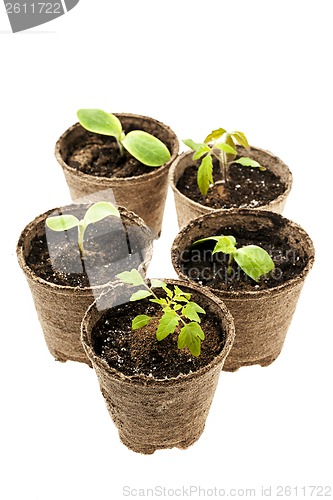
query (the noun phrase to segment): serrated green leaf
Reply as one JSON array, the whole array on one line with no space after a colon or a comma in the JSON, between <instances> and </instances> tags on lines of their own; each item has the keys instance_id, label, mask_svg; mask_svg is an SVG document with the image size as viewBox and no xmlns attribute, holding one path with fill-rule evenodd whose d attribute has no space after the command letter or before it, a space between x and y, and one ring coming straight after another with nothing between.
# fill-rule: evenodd
<instances>
[{"instance_id":1,"label":"serrated green leaf","mask_svg":"<svg viewBox=\"0 0 333 500\"><path fill-rule=\"evenodd\" d=\"M164 287L163 288L169 298L171 299L173 298L173 294L172 290L169 289L167 285Z\"/></svg>"},{"instance_id":2,"label":"serrated green leaf","mask_svg":"<svg viewBox=\"0 0 333 500\"><path fill-rule=\"evenodd\" d=\"M197 160L201 158L203 156L208 152L210 152L210 148L208 145L204 144L197 149L193 156L193 160Z\"/></svg>"},{"instance_id":3,"label":"serrated green leaf","mask_svg":"<svg viewBox=\"0 0 333 500\"><path fill-rule=\"evenodd\" d=\"M174 310L177 311L181 309L182 309L183 306L181 304L177 304L174 306Z\"/></svg>"},{"instance_id":4,"label":"serrated green leaf","mask_svg":"<svg viewBox=\"0 0 333 500\"><path fill-rule=\"evenodd\" d=\"M120 217L120 214L116 207L111 203L102 201L94 204L88 209L84 217L83 222L85 228L91 223L95 223L109 216L113 216Z\"/></svg>"},{"instance_id":5,"label":"serrated green leaf","mask_svg":"<svg viewBox=\"0 0 333 500\"><path fill-rule=\"evenodd\" d=\"M145 165L153 167L158 167L168 162L171 156L169 151L165 144L156 137L144 131L138 130L134 130L129 132L122 141L122 144L127 151L135 158Z\"/></svg>"},{"instance_id":6,"label":"serrated green leaf","mask_svg":"<svg viewBox=\"0 0 333 500\"><path fill-rule=\"evenodd\" d=\"M98 109L81 109L77 112L77 116L81 125L87 130L96 133L109 136L112 136L120 140L122 136L122 127L121 123L118 118L114 115Z\"/></svg>"},{"instance_id":7,"label":"serrated green leaf","mask_svg":"<svg viewBox=\"0 0 333 500\"><path fill-rule=\"evenodd\" d=\"M160 319L158 328L156 334L157 340L162 340L168 336L169 334L173 333L178 325L179 321L179 319L175 311L168 311L166 312L165 312L161 319Z\"/></svg>"},{"instance_id":8,"label":"serrated green leaf","mask_svg":"<svg viewBox=\"0 0 333 500\"><path fill-rule=\"evenodd\" d=\"M144 284L144 280L140 273L135 269L132 269L130 272L126 271L119 274L117 276L118 279L125 283L137 286Z\"/></svg>"},{"instance_id":9,"label":"serrated green leaf","mask_svg":"<svg viewBox=\"0 0 333 500\"><path fill-rule=\"evenodd\" d=\"M167 304L167 300L163 298L158 299L154 298L149 300L151 301L150 302L156 303L162 306L166 306Z\"/></svg>"},{"instance_id":10,"label":"serrated green leaf","mask_svg":"<svg viewBox=\"0 0 333 500\"><path fill-rule=\"evenodd\" d=\"M201 322L201 318L199 317L198 313L202 314L206 314L204 309L194 302L189 302L183 307L182 314L187 318L193 321L195 321L199 323Z\"/></svg>"},{"instance_id":11,"label":"serrated green leaf","mask_svg":"<svg viewBox=\"0 0 333 500\"><path fill-rule=\"evenodd\" d=\"M184 296L175 296L173 299L174 301L182 303L187 303L189 300Z\"/></svg>"},{"instance_id":12,"label":"serrated green leaf","mask_svg":"<svg viewBox=\"0 0 333 500\"><path fill-rule=\"evenodd\" d=\"M191 139L185 139L181 141L187 146L194 151L196 151L203 146L205 146L204 143L197 143L195 142Z\"/></svg>"},{"instance_id":13,"label":"serrated green leaf","mask_svg":"<svg viewBox=\"0 0 333 500\"><path fill-rule=\"evenodd\" d=\"M260 277L274 269L274 263L272 259L268 253L262 248L255 245L248 245L236 250L234 254L234 258L237 263L244 272L255 281L258 281Z\"/></svg>"},{"instance_id":14,"label":"serrated green leaf","mask_svg":"<svg viewBox=\"0 0 333 500\"><path fill-rule=\"evenodd\" d=\"M201 340L204 340L205 336L199 324L195 322L191 322L183 327L180 332L178 339L178 348L181 349L187 347L193 356L197 356L196 357L200 355L201 349Z\"/></svg>"},{"instance_id":15,"label":"serrated green leaf","mask_svg":"<svg viewBox=\"0 0 333 500\"><path fill-rule=\"evenodd\" d=\"M215 147L220 150L228 154L235 155L237 155L237 151L230 145L226 143L219 143L215 144Z\"/></svg>"},{"instance_id":16,"label":"serrated green leaf","mask_svg":"<svg viewBox=\"0 0 333 500\"><path fill-rule=\"evenodd\" d=\"M212 176L213 169L213 165L211 155L206 155L208 156L204 157L198 170L197 177L197 181L199 189L202 195L205 197L211 184L213 184L213 174Z\"/></svg>"},{"instance_id":17,"label":"serrated green leaf","mask_svg":"<svg viewBox=\"0 0 333 500\"><path fill-rule=\"evenodd\" d=\"M147 290L140 290L134 293L133 293L130 299L130 301L135 301L143 299L152 295L152 293Z\"/></svg>"},{"instance_id":18,"label":"serrated green leaf","mask_svg":"<svg viewBox=\"0 0 333 500\"><path fill-rule=\"evenodd\" d=\"M132 330L135 330L147 325L150 321L152 318L146 315L137 315L132 321Z\"/></svg>"},{"instance_id":19,"label":"serrated green leaf","mask_svg":"<svg viewBox=\"0 0 333 500\"><path fill-rule=\"evenodd\" d=\"M217 128L219 129L214 130L205 138L204 143L208 143L212 141L212 140L216 140L220 138L225 132L226 134L226 130L222 128Z\"/></svg>"},{"instance_id":20,"label":"serrated green leaf","mask_svg":"<svg viewBox=\"0 0 333 500\"><path fill-rule=\"evenodd\" d=\"M178 296L183 296L185 297L189 300L191 297L191 293L185 292L182 290L176 285L175 284L174 291L175 295Z\"/></svg>"},{"instance_id":21,"label":"serrated green leaf","mask_svg":"<svg viewBox=\"0 0 333 500\"><path fill-rule=\"evenodd\" d=\"M150 280L151 284L151 287L154 288L164 288L166 287L166 283L163 282L163 281L156 279L155 280L154 278Z\"/></svg>"},{"instance_id":22,"label":"serrated green leaf","mask_svg":"<svg viewBox=\"0 0 333 500\"><path fill-rule=\"evenodd\" d=\"M234 131L230 133L230 137L231 136L241 145L247 149L251 148L250 147L247 139L244 133L239 131Z\"/></svg>"},{"instance_id":23,"label":"serrated green leaf","mask_svg":"<svg viewBox=\"0 0 333 500\"><path fill-rule=\"evenodd\" d=\"M216 244L215 248L214 246L213 254L220 252L227 254L231 254L235 252L236 248L235 247L236 243L236 239L232 236L223 236L221 237L220 237Z\"/></svg>"},{"instance_id":24,"label":"serrated green leaf","mask_svg":"<svg viewBox=\"0 0 333 500\"><path fill-rule=\"evenodd\" d=\"M56 231L63 231L68 230L79 225L79 221L75 216L71 215L61 215L59 216L52 216L47 218L46 220L46 224L51 230Z\"/></svg>"},{"instance_id":25,"label":"serrated green leaf","mask_svg":"<svg viewBox=\"0 0 333 500\"><path fill-rule=\"evenodd\" d=\"M257 168L266 170L265 167L263 167L256 161L248 157L243 157L236 160L232 163L236 163L239 164L243 166L247 166L253 168Z\"/></svg>"}]
</instances>

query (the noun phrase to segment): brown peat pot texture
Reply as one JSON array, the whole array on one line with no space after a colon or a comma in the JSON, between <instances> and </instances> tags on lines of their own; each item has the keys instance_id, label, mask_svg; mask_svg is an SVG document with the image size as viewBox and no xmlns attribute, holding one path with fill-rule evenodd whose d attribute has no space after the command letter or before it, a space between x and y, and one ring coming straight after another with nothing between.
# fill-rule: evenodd
<instances>
[{"instance_id":1,"label":"brown peat pot texture","mask_svg":"<svg viewBox=\"0 0 333 500\"><path fill-rule=\"evenodd\" d=\"M258 364L264 366L271 364L280 354L305 279L314 262L314 246L308 234L298 225L278 214L266 211L244 209L240 210L215 211L195 219L180 231L172 246L172 259L173 265L180 279L192 279L197 283L202 284L203 290L211 290L225 303L234 318L236 335L233 347L224 365L224 370L234 371L243 366ZM276 269L269 275L260 279L258 283L247 277L234 262L233 276L229 279L226 272L227 262L226 256L220 253L211 256L214 242L207 243L200 249L191 245L197 240L210 236L223 235L234 235L239 246L254 244L261 246L270 253L275 263ZM198 252L194 259L193 248Z\"/></svg>"},{"instance_id":2,"label":"brown peat pot texture","mask_svg":"<svg viewBox=\"0 0 333 500\"><path fill-rule=\"evenodd\" d=\"M193 151L181 154L172 164L169 175L176 206L179 228L183 227L191 220L217 209L228 210L234 208L254 208L262 210L267 210L281 214L292 186L292 174L284 162L269 152L252 146L247 150L241 146L237 146L237 151L240 156L247 156L257 161L268 170L262 172L255 168L235 166L231 165L229 172L236 168L244 171L237 185L237 176L231 184L228 200L219 199L217 186L211 187L205 199L200 193L199 189L194 181L194 174L192 181L194 187L184 190L192 193L194 200L183 193L184 189L181 189L180 184L186 184L184 177L191 167L196 166L195 172L201 163L193 160ZM269 190L270 183L262 185L267 177L267 172L270 177L275 177L280 187L278 196L269 197L269 192L265 194L265 200L261 199L261 192ZM214 182L219 180L219 171L214 166ZM274 192L278 189L273 179L268 180L273 184ZM249 192L242 193L244 185ZM234 200L235 193L240 195ZM251 189L255 190L251 197Z\"/></svg>"},{"instance_id":3,"label":"brown peat pot texture","mask_svg":"<svg viewBox=\"0 0 333 500\"><path fill-rule=\"evenodd\" d=\"M175 280L163 280L169 285L179 285L183 291L191 293L194 300L205 309L210 318L214 318L215 323L214 332L219 331L224 332L216 353L212 356L211 361L196 370L169 377L156 377L139 372L128 376L124 371L110 366L103 357L97 354L94 346L95 338L99 335L100 323L115 305L127 302L133 290L129 290L127 286L121 283L112 287L99 298L88 310L82 323L82 343L97 375L102 393L105 399L109 413L118 428L120 439L131 450L145 454L150 454L159 449L176 447L184 449L193 444L202 434L224 361L232 345L234 337L234 327L232 317L223 303L209 291L202 291L198 286ZM202 344L202 353L207 339L207 335ZM161 289L155 289L155 293L162 294ZM180 352L175 341L174 350ZM131 318L127 316L127 320L131 326ZM112 324L112 328L117 328L118 324ZM134 331L133 335L139 335L139 331ZM170 340L170 336L159 343Z\"/></svg>"},{"instance_id":4,"label":"brown peat pot texture","mask_svg":"<svg viewBox=\"0 0 333 500\"><path fill-rule=\"evenodd\" d=\"M77 244L77 227L65 232L55 232L46 227L45 221L48 216L69 213L82 218L89 205L72 205L54 209L40 215L27 225L21 234L17 246L17 255L19 264L27 279L49 351L55 359L63 362L71 360L90 364L81 344L80 333L82 319L87 309L98 296L116 279L114 274L135 267L144 275L152 257L152 239L150 231L139 216L118 206L121 217L109 217L95 224L88 226L85 236L84 246L87 256L84 260L85 272L83 270Z\"/></svg>"},{"instance_id":5,"label":"brown peat pot texture","mask_svg":"<svg viewBox=\"0 0 333 500\"><path fill-rule=\"evenodd\" d=\"M170 165L178 155L179 145L176 135L168 126L152 118L144 116L131 114L116 114L122 124L125 133L138 129L145 131L157 137L168 147L171 157L169 161L160 167L148 167L137 161L126 152L122 160L114 138L89 132L78 123L69 128L57 141L55 149L55 155L63 170L73 201L85 197L84 201L96 201L101 200L115 202L139 215L156 236L160 235L164 209L168 186L168 174Z\"/></svg>"}]
</instances>

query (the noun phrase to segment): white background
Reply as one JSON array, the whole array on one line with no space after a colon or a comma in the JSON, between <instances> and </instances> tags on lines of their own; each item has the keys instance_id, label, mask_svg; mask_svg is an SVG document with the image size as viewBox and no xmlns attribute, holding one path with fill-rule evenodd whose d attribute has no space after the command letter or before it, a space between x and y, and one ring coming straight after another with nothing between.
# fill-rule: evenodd
<instances>
[{"instance_id":1,"label":"white background","mask_svg":"<svg viewBox=\"0 0 333 500\"><path fill-rule=\"evenodd\" d=\"M81 0L78 6L62 18L25 33L12 35L3 5L0 5L1 78L0 82L1 172L1 258L2 278L1 329L0 498L7 500L85 500L89 498L122 499L124 486L143 488L196 485L208 488L255 488L259 498L262 486L332 485L332 339L330 246L332 230L331 210L332 154L332 13L329 1L180 1L176 2ZM252 144L273 151L291 167L295 182L284 214L302 225L314 239L317 261L307 280L281 356L272 366L244 368L235 373L222 373L203 437L187 451L173 450L160 451L149 457L135 454L122 445L106 409L93 371L81 364L55 362L47 350L26 281L16 262L15 247L21 229L38 214L71 201L65 180L53 154L55 140L76 120L75 111L82 107L98 107L115 112L129 112L150 115L170 125L181 138L201 139L215 127L244 130ZM168 253L177 229L173 200L170 192L166 209L162 237L158 243L149 276L174 276Z\"/></svg>"}]
</instances>

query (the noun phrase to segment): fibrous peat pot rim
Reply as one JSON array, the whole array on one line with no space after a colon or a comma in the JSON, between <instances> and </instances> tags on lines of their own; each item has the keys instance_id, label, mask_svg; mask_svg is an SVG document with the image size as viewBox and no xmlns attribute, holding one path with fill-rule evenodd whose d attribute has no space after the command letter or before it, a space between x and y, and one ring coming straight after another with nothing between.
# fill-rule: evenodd
<instances>
[{"instance_id":1,"label":"fibrous peat pot rim","mask_svg":"<svg viewBox=\"0 0 333 500\"><path fill-rule=\"evenodd\" d=\"M107 295L113 289L118 286L125 286L120 282L109 285L109 289L102 292L100 296L90 306L86 312L81 324L81 340L88 357L97 365L116 378L126 383L132 384L137 383L145 386L151 384L164 386L179 383L183 380L189 380L200 376L220 363L222 359L226 357L232 346L235 335L233 317L221 299L208 290L204 290L199 286L188 280L183 280L158 278L169 285L177 285L180 287L194 290L201 295L203 295L212 301L220 308L224 318L224 327L226 335L225 342L221 352L208 364L196 371L188 374L180 374L176 377L170 377L166 379L157 379L142 374L129 376L109 366L107 362L95 354L91 346L91 339L89 329L91 318L91 313L97 309L97 304L101 301L102 297Z\"/></svg>"},{"instance_id":2,"label":"fibrous peat pot rim","mask_svg":"<svg viewBox=\"0 0 333 500\"><path fill-rule=\"evenodd\" d=\"M263 298L287 289L292 288L299 282L303 281L313 265L315 253L313 242L307 233L301 226L280 214L266 210L254 209L231 209L227 210L221 209L212 211L193 220L180 230L173 243L171 253L172 264L177 273L183 280L192 282L186 275L182 273L180 266L180 254L194 242L182 244L187 240L187 236L191 231L193 227L197 227L209 219L220 219L222 224L228 224L232 225L232 219L236 217L252 217L269 220L278 221L280 225L287 226L296 230L302 239L304 245L308 252L308 260L305 266L300 273L287 281L269 289L232 291L228 290L215 290L219 295L234 299L238 297L246 298L250 300L252 299ZM212 287L208 289L215 291ZM207 290L208 286L203 287Z\"/></svg>"},{"instance_id":3,"label":"fibrous peat pot rim","mask_svg":"<svg viewBox=\"0 0 333 500\"><path fill-rule=\"evenodd\" d=\"M191 165L197 163L192 159L193 155L193 151L187 151L179 155L172 163L169 173L169 179L171 187L175 196L181 200L183 204L188 205L196 209L196 213L201 215L207 213L218 210L223 210L228 212L236 208L229 208L215 209L197 202L189 198L179 191L177 187L177 184L184 171ZM288 167L279 157L268 151L256 147L250 146L251 151L262 155L266 155L276 162L284 174L282 179L286 186L286 188L284 192L276 198L262 206L250 210L268 210L279 211L274 207L281 207L281 212L292 187L292 173ZM246 150L237 146L237 150L241 150L246 152Z\"/></svg>"},{"instance_id":4,"label":"fibrous peat pot rim","mask_svg":"<svg viewBox=\"0 0 333 500\"><path fill-rule=\"evenodd\" d=\"M224 344L221 351L206 365L191 373L165 379L159 379L143 375L126 375L111 367L102 359L94 353L91 332L99 318L103 315L103 311L98 310L97 302L89 308L84 317L81 327L81 341L87 355L96 371L102 393L106 401L108 410L118 429L121 441L131 450L145 454L152 454L158 449L177 448L184 449L193 444L202 434L209 409L211 405L222 366L234 340L234 328L233 319L223 303L211 293L204 292L197 286L187 282L164 279L167 284L180 286L187 291L195 293L201 300L196 299L202 306L206 307L216 315L225 334ZM122 282L114 285L104 292L98 300L104 307L112 306L112 299L119 299L119 294L128 289Z\"/></svg>"},{"instance_id":5,"label":"fibrous peat pot rim","mask_svg":"<svg viewBox=\"0 0 333 500\"><path fill-rule=\"evenodd\" d=\"M150 172L136 176L117 178L96 176L82 172L68 165L64 160L61 151L62 144L72 132L79 128L82 128L79 122L76 123L66 130L56 142L55 151L55 157L65 171L67 170L80 177L88 179L91 178L96 184L100 183L103 187L105 183L112 183L114 185L122 186L130 181L132 184L137 185L148 182L151 177L156 179L164 175L165 171L169 169L171 164L177 157L179 149L179 144L177 136L170 127L159 121L151 117L141 115L125 113L113 113L120 119L121 123L123 118L127 119L152 121L156 123L167 132L171 139L172 145L170 153L171 157L165 164L160 167L152 167Z\"/></svg>"},{"instance_id":6,"label":"fibrous peat pot rim","mask_svg":"<svg viewBox=\"0 0 333 500\"><path fill-rule=\"evenodd\" d=\"M49 288L55 288L59 294L62 290L67 294L68 290L75 289L76 293L83 294L100 290L101 291L109 285L109 281L103 284L83 287L75 287L68 285L57 284L43 279L27 265L24 255L24 245L27 237L41 222L45 221L47 217L51 216L59 207L51 209L39 215L24 228L20 235L16 249L18 261L21 268L27 276L29 276L33 281L37 282L42 286ZM134 213L122 207L118 206L117 208L119 211L122 219L126 219L135 223L139 227L144 228L147 232L147 237L149 230L142 219ZM81 204L72 203L61 208L68 208L73 207L73 209L87 208L93 203ZM147 257L142 264L149 263L152 256L152 247L151 245L145 249L147 252Z\"/></svg>"},{"instance_id":7,"label":"fibrous peat pot rim","mask_svg":"<svg viewBox=\"0 0 333 500\"><path fill-rule=\"evenodd\" d=\"M91 364L83 349L80 338L80 328L82 319L88 307L100 293L108 287L112 277L101 284L83 287L60 284L48 281L39 276L36 271L28 265L27 258L31 249L31 242L36 235L42 236L45 231L45 219L59 209L55 208L40 215L27 225L21 234L17 246L17 254L18 262L28 282L38 316L44 335L46 343L50 352L56 360L64 362L70 360ZM138 270L145 272L150 262L152 253L152 243L150 231L139 217L125 209L118 207L121 217L121 223L126 227L134 227L141 228L142 246L143 255L138 265ZM67 211L84 210L92 204L72 204L60 208Z\"/></svg>"}]
</instances>

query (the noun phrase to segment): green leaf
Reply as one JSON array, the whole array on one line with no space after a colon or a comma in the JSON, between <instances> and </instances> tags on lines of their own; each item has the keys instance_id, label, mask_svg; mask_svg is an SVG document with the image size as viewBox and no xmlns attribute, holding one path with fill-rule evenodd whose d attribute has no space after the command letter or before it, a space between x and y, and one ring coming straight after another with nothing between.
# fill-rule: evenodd
<instances>
[{"instance_id":1,"label":"green leaf","mask_svg":"<svg viewBox=\"0 0 333 500\"><path fill-rule=\"evenodd\" d=\"M100 134L114 137L120 140L122 136L122 127L121 123L118 118L114 115L98 109L81 109L77 112L77 116L81 125L89 131Z\"/></svg>"},{"instance_id":2,"label":"green leaf","mask_svg":"<svg viewBox=\"0 0 333 500\"><path fill-rule=\"evenodd\" d=\"M204 143L196 143L191 139L186 139L182 141L184 144L194 151L196 151L203 146L205 146Z\"/></svg>"},{"instance_id":3,"label":"green leaf","mask_svg":"<svg viewBox=\"0 0 333 500\"><path fill-rule=\"evenodd\" d=\"M126 271L119 274L116 277L123 282L129 284L136 286L138 286L144 284L144 280L140 273L135 269L132 269L130 272Z\"/></svg>"},{"instance_id":4,"label":"green leaf","mask_svg":"<svg viewBox=\"0 0 333 500\"><path fill-rule=\"evenodd\" d=\"M214 241L219 241L221 237L222 236L212 236L210 237L204 238L197 240L193 243L192 242L192 246L194 246L198 244L200 244L204 242L213 240Z\"/></svg>"},{"instance_id":5,"label":"green leaf","mask_svg":"<svg viewBox=\"0 0 333 500\"><path fill-rule=\"evenodd\" d=\"M233 148L236 149L236 145L231 135L229 134L226 135L225 143L229 145Z\"/></svg>"},{"instance_id":6,"label":"green leaf","mask_svg":"<svg viewBox=\"0 0 333 500\"><path fill-rule=\"evenodd\" d=\"M197 160L199 159L205 154L210 151L210 147L208 145L204 144L202 144L196 151L193 156L193 160Z\"/></svg>"},{"instance_id":7,"label":"green leaf","mask_svg":"<svg viewBox=\"0 0 333 500\"><path fill-rule=\"evenodd\" d=\"M135 158L145 165L153 167L161 166L169 160L171 156L169 151L165 144L157 138L147 132L139 130L135 130L128 133L122 141L122 144L127 151Z\"/></svg>"},{"instance_id":8,"label":"green leaf","mask_svg":"<svg viewBox=\"0 0 333 500\"><path fill-rule=\"evenodd\" d=\"M272 259L268 253L263 249L255 245L248 245L236 250L234 254L234 258L242 270L250 277L257 282L261 276L269 272L274 269L274 263Z\"/></svg>"},{"instance_id":9,"label":"green leaf","mask_svg":"<svg viewBox=\"0 0 333 500\"><path fill-rule=\"evenodd\" d=\"M212 174L213 170L213 166L212 159L210 155L207 155L202 161L197 174L197 181L200 192L205 197L211 184L213 184L213 176Z\"/></svg>"},{"instance_id":10,"label":"green leaf","mask_svg":"<svg viewBox=\"0 0 333 500\"><path fill-rule=\"evenodd\" d=\"M174 311L178 311L178 310L182 309L183 306L180 304L176 304L174 307Z\"/></svg>"},{"instance_id":11,"label":"green leaf","mask_svg":"<svg viewBox=\"0 0 333 500\"><path fill-rule=\"evenodd\" d=\"M150 321L152 318L146 315L137 315L132 321L132 330L135 330L147 325Z\"/></svg>"},{"instance_id":12,"label":"green leaf","mask_svg":"<svg viewBox=\"0 0 333 500\"><path fill-rule=\"evenodd\" d=\"M230 133L230 136L233 136L236 141L241 145L247 149L251 148L250 147L247 139L244 133L239 131L235 131Z\"/></svg>"},{"instance_id":13,"label":"green leaf","mask_svg":"<svg viewBox=\"0 0 333 500\"><path fill-rule=\"evenodd\" d=\"M212 140L216 140L220 138L225 132L226 134L226 130L222 128L220 128L215 130L214 130L205 138L204 143L208 143L212 141Z\"/></svg>"},{"instance_id":14,"label":"green leaf","mask_svg":"<svg viewBox=\"0 0 333 500\"><path fill-rule=\"evenodd\" d=\"M216 146L215 147L220 150L225 152L225 153L233 155L237 155L237 151L230 145L226 143L218 143L214 145Z\"/></svg>"},{"instance_id":15,"label":"green leaf","mask_svg":"<svg viewBox=\"0 0 333 500\"><path fill-rule=\"evenodd\" d=\"M163 281L156 279L152 279L150 280L151 282L151 287L154 288L164 288L166 287L166 283L163 282Z\"/></svg>"},{"instance_id":16,"label":"green leaf","mask_svg":"<svg viewBox=\"0 0 333 500\"><path fill-rule=\"evenodd\" d=\"M241 166L246 166L254 168L258 168L266 170L265 167L263 167L256 161L248 157L243 157L236 160L232 163L237 163L243 165Z\"/></svg>"},{"instance_id":17,"label":"green leaf","mask_svg":"<svg viewBox=\"0 0 333 500\"><path fill-rule=\"evenodd\" d=\"M166 312L165 312L161 319L160 319L158 328L156 334L157 340L162 340L168 336L169 334L173 333L178 325L179 321L179 319L175 311L168 311Z\"/></svg>"},{"instance_id":18,"label":"green leaf","mask_svg":"<svg viewBox=\"0 0 333 500\"><path fill-rule=\"evenodd\" d=\"M120 213L114 206L114 205L108 202L97 202L90 207L87 211L84 217L83 223L86 228L90 223L95 223L109 216L113 216L120 217Z\"/></svg>"},{"instance_id":19,"label":"green leaf","mask_svg":"<svg viewBox=\"0 0 333 500\"><path fill-rule=\"evenodd\" d=\"M236 243L236 239L232 236L223 236L219 238L213 251L213 254L220 252L227 254L231 254L235 252L236 248L235 249Z\"/></svg>"},{"instance_id":20,"label":"green leaf","mask_svg":"<svg viewBox=\"0 0 333 500\"><path fill-rule=\"evenodd\" d=\"M175 295L178 296L183 296L185 297L189 300L191 297L191 293L185 292L182 290L176 285L175 284L174 291Z\"/></svg>"},{"instance_id":21,"label":"green leaf","mask_svg":"<svg viewBox=\"0 0 333 500\"><path fill-rule=\"evenodd\" d=\"M182 303L188 303L189 300L184 296L175 296L173 299L174 301Z\"/></svg>"},{"instance_id":22,"label":"green leaf","mask_svg":"<svg viewBox=\"0 0 333 500\"><path fill-rule=\"evenodd\" d=\"M199 322L200 324L201 320L199 316L198 313L205 314L205 310L200 307L199 305L194 302L189 302L183 307L182 314L187 318L193 321Z\"/></svg>"},{"instance_id":23,"label":"green leaf","mask_svg":"<svg viewBox=\"0 0 333 500\"><path fill-rule=\"evenodd\" d=\"M71 215L62 215L60 216L56 216L48 217L46 220L46 224L51 230L56 231L63 231L68 230L79 225L79 221L75 216Z\"/></svg>"},{"instance_id":24,"label":"green leaf","mask_svg":"<svg viewBox=\"0 0 333 500\"><path fill-rule=\"evenodd\" d=\"M152 295L152 293L147 290L140 290L134 293L133 293L130 299L130 301L135 301L140 300Z\"/></svg>"},{"instance_id":25,"label":"green leaf","mask_svg":"<svg viewBox=\"0 0 333 500\"><path fill-rule=\"evenodd\" d=\"M166 286L164 287L163 288L169 298L171 299L173 298L173 294L172 290L171 290Z\"/></svg>"},{"instance_id":26,"label":"green leaf","mask_svg":"<svg viewBox=\"0 0 333 500\"><path fill-rule=\"evenodd\" d=\"M205 336L199 324L194 322L191 322L183 327L180 332L178 339L178 349L183 349L181 348L187 347L192 355L196 356L196 357L200 355L201 349L201 340L204 340Z\"/></svg>"},{"instance_id":27,"label":"green leaf","mask_svg":"<svg viewBox=\"0 0 333 500\"><path fill-rule=\"evenodd\" d=\"M150 302L156 303L162 306L166 306L167 304L167 300L163 298L159 299L153 298L154 299L150 299Z\"/></svg>"}]
</instances>

